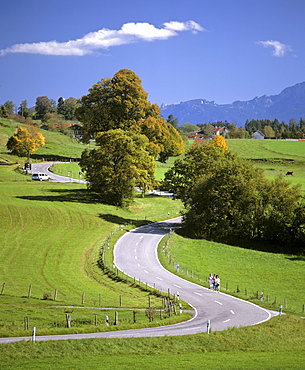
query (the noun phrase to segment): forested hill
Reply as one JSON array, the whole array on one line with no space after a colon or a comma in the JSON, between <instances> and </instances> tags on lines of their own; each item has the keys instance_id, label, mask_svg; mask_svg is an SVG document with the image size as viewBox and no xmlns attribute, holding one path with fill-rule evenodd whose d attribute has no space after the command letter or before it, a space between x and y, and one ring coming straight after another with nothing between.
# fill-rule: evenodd
<instances>
[{"instance_id":1,"label":"forested hill","mask_svg":"<svg viewBox=\"0 0 305 370\"><path fill-rule=\"evenodd\" d=\"M227 104L219 105L213 101L209 101L202 99L191 100L177 104L169 104L161 106L162 111L162 115L166 120L169 115L171 115L178 119L180 125L187 122L194 124L205 123L213 123L219 121L227 121L231 123L235 123L238 127L244 126L246 120L259 119L276 119L287 122L293 118L298 121L301 118L305 118L305 81L291 87L285 88L279 95L264 95L248 101L236 101L231 104Z\"/></svg>"}]
</instances>

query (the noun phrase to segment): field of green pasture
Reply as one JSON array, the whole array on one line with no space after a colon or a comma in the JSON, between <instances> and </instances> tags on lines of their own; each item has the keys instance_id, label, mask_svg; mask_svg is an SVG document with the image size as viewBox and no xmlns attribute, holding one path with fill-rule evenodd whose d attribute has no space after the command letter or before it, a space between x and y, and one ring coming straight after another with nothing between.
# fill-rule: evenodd
<instances>
[{"instance_id":1,"label":"field of green pasture","mask_svg":"<svg viewBox=\"0 0 305 370\"><path fill-rule=\"evenodd\" d=\"M171 234L169 238L167 237L160 243L159 258L165 268L176 274L176 263L180 266L177 275L207 287L207 277L210 273L219 275L221 279L221 290L226 293L232 294L241 298L249 300L270 309L278 311L281 304L283 312L287 312L305 315L305 271L305 257L299 256L271 253L203 240L189 239L176 234ZM165 253L160 247L165 245L167 239Z\"/></svg>"},{"instance_id":2,"label":"field of green pasture","mask_svg":"<svg viewBox=\"0 0 305 370\"><path fill-rule=\"evenodd\" d=\"M118 279L112 281L97 265L101 249L106 239L109 244L109 252L106 247L105 264L112 267L112 258L111 249L116 239L125 231L137 225L168 218L168 212L173 216L179 215L181 205L167 198L152 196L136 199L129 211L101 204L89 198L84 184L69 183L35 182L30 180L30 176L20 175L12 169L16 166L1 166L0 173L0 289L3 293L0 297L0 334L5 335L15 335L13 328L18 331L23 328L23 319L19 314L12 317L10 313L12 307L24 307L24 316L36 317L39 309L47 315L46 302L52 310L55 303L45 298L56 298L56 304L61 306L116 307L139 309L147 308L149 292L144 289L136 289ZM152 295L150 305L160 308L162 304L162 299ZM25 304L21 297L30 297L32 308ZM16 297L16 301L4 301L5 296ZM91 317L97 312L90 313Z\"/></svg>"},{"instance_id":3,"label":"field of green pasture","mask_svg":"<svg viewBox=\"0 0 305 370\"><path fill-rule=\"evenodd\" d=\"M14 171L15 166L0 166L0 289L4 290L0 298L0 330L3 335L15 335L24 331L24 317L29 317L30 326L41 319L47 327L52 322L51 333L70 329L62 328L65 313L70 312L79 332L105 329L104 318L107 313L112 320L114 313L106 309L111 307L124 308L119 313L123 327L132 327L132 312L126 308L139 310L137 325L146 325L143 309L147 308L149 293L143 289L137 289L119 279L111 280L96 265L101 247L110 235L107 259L111 262L111 249L115 241L123 231L147 221L154 221L177 215L182 207L179 202L164 198L149 196L143 199L137 198L129 211L100 204L87 196L84 185L72 183L60 184L32 182L30 177ZM91 340L9 344L0 346L1 367L6 369L73 368L88 368L93 366L106 368L197 368L238 369L247 364L247 368L294 369L302 368L304 363L304 319L299 318L303 303L304 259L296 256L284 256L201 241L183 239L176 235L171 237L168 248L172 262L179 262L184 277L202 281L208 273L220 273L223 291L228 286L228 292L276 309L279 304L285 304L284 311L297 314L277 317L266 323L248 328L235 328L222 332L172 338L138 338L115 340ZM252 161L264 169L269 178L276 173L296 172L291 182L302 182L304 173L303 142L296 142L265 140L228 140L229 149ZM51 158L52 154L64 158L79 158L84 146L75 142L70 146L71 139L56 133L43 132L49 137L46 147L38 149L36 160ZM18 163L19 159L7 155L4 146L13 129L0 126L1 158L9 159ZM77 177L79 170L75 162L58 169ZM161 307L162 303L160 297L152 296L152 306ZM173 163L172 157L169 164L160 165L160 180L165 168ZM264 291L264 301L260 302L254 294ZM88 307L76 309L62 306ZM42 298L53 298L56 291L56 301ZM161 325L169 321L161 319ZM165 258L164 263L168 263L168 254Z\"/></svg>"},{"instance_id":4,"label":"field of green pasture","mask_svg":"<svg viewBox=\"0 0 305 370\"><path fill-rule=\"evenodd\" d=\"M61 160L63 161L80 158L81 154L84 149L89 147L89 145L82 144L75 140L61 133L44 130L38 130L46 137L46 143L44 147L40 147L36 153L32 155L31 159L33 162L46 160L45 161ZM21 158L14 156L8 155L6 147L6 144L9 138L14 134L20 123L4 118L0 118L0 163L7 160L14 163L18 163L22 164L26 158Z\"/></svg>"},{"instance_id":5,"label":"field of green pasture","mask_svg":"<svg viewBox=\"0 0 305 370\"><path fill-rule=\"evenodd\" d=\"M250 160L256 166L263 169L267 177L271 179L280 174L285 176L288 171L292 171L294 172L293 176L288 176L287 178L292 185L301 184L303 189L305 189L305 141L273 140L247 140L229 139L227 143L231 151L239 156Z\"/></svg>"}]
</instances>

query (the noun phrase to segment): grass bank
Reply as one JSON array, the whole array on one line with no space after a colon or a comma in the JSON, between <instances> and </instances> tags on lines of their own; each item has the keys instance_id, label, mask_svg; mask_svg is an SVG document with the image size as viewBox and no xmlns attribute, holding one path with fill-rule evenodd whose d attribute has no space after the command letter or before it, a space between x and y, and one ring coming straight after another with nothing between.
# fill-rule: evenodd
<instances>
[{"instance_id":1,"label":"grass bank","mask_svg":"<svg viewBox=\"0 0 305 370\"><path fill-rule=\"evenodd\" d=\"M183 369L249 369L304 369L305 351L305 340L304 335L305 323L303 319L288 315L276 317L266 323L246 328L232 328L222 332L205 333L189 336L150 338L109 339L98 339L40 342L20 342L0 345L1 369L43 369L47 368L66 369L88 369L94 366L99 369L111 369L115 368L128 369L168 369L172 368Z\"/></svg>"},{"instance_id":2,"label":"grass bank","mask_svg":"<svg viewBox=\"0 0 305 370\"><path fill-rule=\"evenodd\" d=\"M138 197L128 211L101 204L89 197L84 184L68 183L34 182L28 177L14 171L14 166L1 166L0 171L0 287L0 325L2 335L13 335L24 327L23 318L28 315L31 322L41 315L48 319L48 312L55 313L54 305L50 300L56 296L56 303L61 306L112 307L143 309L148 308L148 298L152 293L143 287L135 290L133 282L125 283L122 277L111 279L100 268L97 263L102 248L106 243L105 263L112 268L112 254L111 249L118 237L131 228L142 224L168 218L168 212L173 217L178 215L181 205L169 199L150 195L144 198ZM158 308L162 307L162 298L157 298L150 303ZM64 314L63 309L58 320L61 321ZM5 298L12 297L9 303ZM31 301L31 306L24 303ZM14 311L15 317L9 313ZM50 326L54 320L50 318Z\"/></svg>"},{"instance_id":3,"label":"grass bank","mask_svg":"<svg viewBox=\"0 0 305 370\"><path fill-rule=\"evenodd\" d=\"M219 275L221 279L221 290L228 293L257 303L274 310L278 310L281 304L284 311L299 314L304 314L305 300L305 257L264 252L204 240L190 239L172 233L169 237L165 237L159 246L159 257L164 267L184 278L203 285L207 287L207 277L210 273ZM177 273L177 265L179 263L179 270Z\"/></svg>"}]
</instances>

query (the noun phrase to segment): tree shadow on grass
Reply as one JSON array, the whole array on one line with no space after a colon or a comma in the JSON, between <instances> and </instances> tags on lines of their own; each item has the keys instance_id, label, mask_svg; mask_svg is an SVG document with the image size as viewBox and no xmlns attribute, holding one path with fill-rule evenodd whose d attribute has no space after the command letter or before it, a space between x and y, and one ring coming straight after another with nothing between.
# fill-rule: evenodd
<instances>
[{"instance_id":1,"label":"tree shadow on grass","mask_svg":"<svg viewBox=\"0 0 305 370\"><path fill-rule=\"evenodd\" d=\"M228 245L246 249L259 251L277 254L292 254L292 252L285 251L285 246L283 246L259 239L241 239L233 237L223 239L221 238L211 240L209 239L204 239L212 242L225 244ZM183 227L176 232L184 238L203 240L203 238L196 237L189 228Z\"/></svg>"},{"instance_id":2,"label":"tree shadow on grass","mask_svg":"<svg viewBox=\"0 0 305 370\"><path fill-rule=\"evenodd\" d=\"M125 226L129 225L133 225L137 227L141 226L146 225L153 222L145 219L136 220L134 219L121 217L113 214L99 214L99 217L108 222L119 225L125 225Z\"/></svg>"},{"instance_id":3,"label":"tree shadow on grass","mask_svg":"<svg viewBox=\"0 0 305 370\"><path fill-rule=\"evenodd\" d=\"M72 160L73 162L77 162L81 159L77 157L65 156L56 155L52 155L44 154L46 155L38 154L31 154L31 158L36 160L48 162L58 162L56 161L63 162L69 162Z\"/></svg>"},{"instance_id":4,"label":"tree shadow on grass","mask_svg":"<svg viewBox=\"0 0 305 370\"><path fill-rule=\"evenodd\" d=\"M96 193L91 192L86 189L74 189L70 190L64 189L50 189L45 191L45 195L31 196L17 196L16 198L36 201L59 202L73 202L77 203L96 204L101 202L99 198ZM46 194L50 192L50 195Z\"/></svg>"},{"instance_id":5,"label":"tree shadow on grass","mask_svg":"<svg viewBox=\"0 0 305 370\"><path fill-rule=\"evenodd\" d=\"M98 194L94 193L87 189L74 189L70 190L64 189L50 189L46 190L44 195L30 196L18 196L15 198L34 201L55 202L70 202L74 203L95 204L102 204L109 205L102 202ZM153 221L145 219L136 219L121 217L114 214L99 214L99 217L108 222L119 225L133 225L137 227L149 224Z\"/></svg>"}]
</instances>

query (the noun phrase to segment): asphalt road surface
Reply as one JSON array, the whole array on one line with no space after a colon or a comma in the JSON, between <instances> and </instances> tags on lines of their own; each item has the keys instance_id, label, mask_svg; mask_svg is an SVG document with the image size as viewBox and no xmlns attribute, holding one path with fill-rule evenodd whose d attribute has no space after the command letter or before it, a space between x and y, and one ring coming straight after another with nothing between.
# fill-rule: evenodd
<instances>
[{"instance_id":1,"label":"asphalt road surface","mask_svg":"<svg viewBox=\"0 0 305 370\"><path fill-rule=\"evenodd\" d=\"M114 264L122 271L130 276L159 290L177 295L193 307L194 315L190 320L178 324L160 327L109 332L81 334L58 335L36 336L36 341L95 338L152 337L185 335L206 332L208 324L212 331L220 331L232 327L251 326L268 320L278 313L260 307L252 303L228 295L221 292L216 292L185 280L167 271L160 265L157 255L157 247L162 237L180 227L181 218L179 217L174 219L163 221L140 227L124 234L117 242L114 251ZM32 337L15 337L13 338L0 338L0 343L5 343L23 340L30 340ZM45 166L38 169L36 164L32 172L38 171L48 173Z\"/></svg>"}]
</instances>

